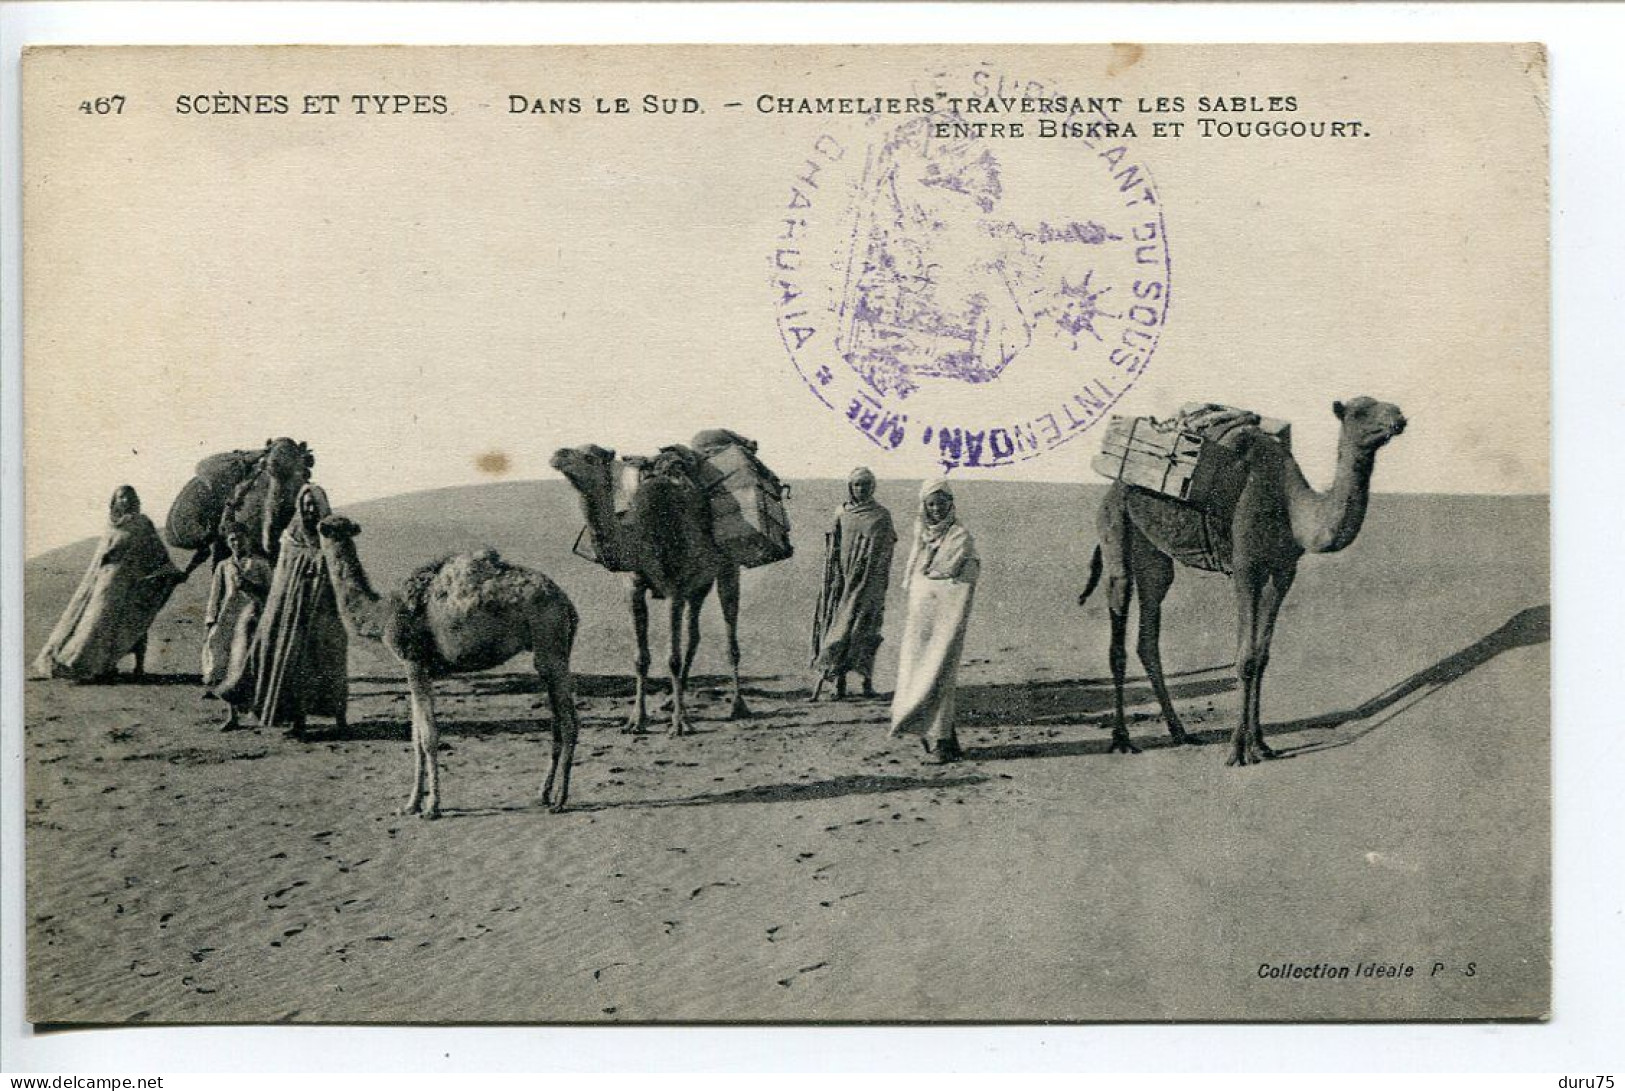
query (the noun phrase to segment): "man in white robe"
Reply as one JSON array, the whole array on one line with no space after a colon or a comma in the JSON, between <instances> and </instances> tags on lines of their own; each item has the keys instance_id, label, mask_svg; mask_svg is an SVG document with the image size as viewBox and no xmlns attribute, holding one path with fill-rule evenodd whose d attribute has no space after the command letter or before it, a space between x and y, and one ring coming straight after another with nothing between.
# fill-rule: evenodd
<instances>
[{"instance_id":1,"label":"man in white robe","mask_svg":"<svg viewBox=\"0 0 1625 1091\"><path fill-rule=\"evenodd\" d=\"M900 650L899 674L891 709L891 735L920 735L930 763L959 761L962 755L955 730L955 701L956 679L980 565L972 536L958 519L952 494L945 481L928 483L921 491L921 507L907 570L907 615Z\"/></svg>"}]
</instances>

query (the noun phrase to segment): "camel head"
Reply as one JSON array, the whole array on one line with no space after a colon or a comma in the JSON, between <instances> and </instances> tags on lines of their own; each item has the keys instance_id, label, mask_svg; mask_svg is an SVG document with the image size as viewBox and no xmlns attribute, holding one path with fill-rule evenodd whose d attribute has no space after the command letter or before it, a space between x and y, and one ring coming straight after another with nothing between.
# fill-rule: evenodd
<instances>
[{"instance_id":1,"label":"camel head","mask_svg":"<svg viewBox=\"0 0 1625 1091\"><path fill-rule=\"evenodd\" d=\"M1407 425L1406 418L1397 406L1360 395L1346 402L1333 402L1333 412L1341 422L1344 435L1359 449L1371 452L1378 450L1404 431Z\"/></svg>"},{"instance_id":2,"label":"camel head","mask_svg":"<svg viewBox=\"0 0 1625 1091\"><path fill-rule=\"evenodd\" d=\"M612 464L615 458L615 451L591 444L571 448L560 448L554 453L549 462L550 466L564 476L577 490L602 489L611 489Z\"/></svg>"},{"instance_id":3,"label":"camel head","mask_svg":"<svg viewBox=\"0 0 1625 1091\"><path fill-rule=\"evenodd\" d=\"M341 515L329 515L322 520L318 527L319 534L324 540L324 545L328 542L337 544L351 540L361 533L361 527L351 519Z\"/></svg>"},{"instance_id":4,"label":"camel head","mask_svg":"<svg viewBox=\"0 0 1625 1091\"><path fill-rule=\"evenodd\" d=\"M260 462L261 472L266 483L260 523L262 534L261 548L269 555L274 555L281 534L295 516L294 504L301 488L309 481L315 457L306 444L286 437L267 440Z\"/></svg>"}]
</instances>

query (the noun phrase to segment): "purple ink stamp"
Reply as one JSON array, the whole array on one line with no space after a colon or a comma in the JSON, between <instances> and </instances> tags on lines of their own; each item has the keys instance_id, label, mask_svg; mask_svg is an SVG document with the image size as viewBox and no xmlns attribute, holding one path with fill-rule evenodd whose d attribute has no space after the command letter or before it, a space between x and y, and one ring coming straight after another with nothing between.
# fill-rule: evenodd
<instances>
[{"instance_id":1,"label":"purple ink stamp","mask_svg":"<svg viewBox=\"0 0 1625 1091\"><path fill-rule=\"evenodd\" d=\"M905 116L829 119L812 138L789 183L770 263L777 324L790 359L815 396L882 450L925 449L942 468L991 468L1035 458L1068 442L1101 420L1149 365L1166 322L1171 298L1171 269L1162 206L1133 127L1112 116L1108 99L1075 98L1029 80L1009 89L997 72L975 72L970 91L937 90L906 101L926 106Z\"/></svg>"}]
</instances>

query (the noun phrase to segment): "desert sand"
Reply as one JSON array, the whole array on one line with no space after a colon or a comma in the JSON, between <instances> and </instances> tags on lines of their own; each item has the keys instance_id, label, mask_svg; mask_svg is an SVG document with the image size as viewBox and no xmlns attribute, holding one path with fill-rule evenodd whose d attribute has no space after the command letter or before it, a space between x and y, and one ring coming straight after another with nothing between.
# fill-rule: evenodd
<instances>
[{"instance_id":1,"label":"desert sand","mask_svg":"<svg viewBox=\"0 0 1625 1091\"><path fill-rule=\"evenodd\" d=\"M842 493L838 482L800 482L792 500L797 556L745 575L742 632L751 720L727 722L721 615L707 607L693 737L621 735L630 697L631 631L617 578L569 554L581 519L566 485L552 480L439 491L335 508L364 525L358 549L380 587L444 552L488 544L555 577L584 615L575 657L583 727L569 812L552 816L535 799L547 760L546 714L525 660L442 685L444 819L396 818L410 776L406 687L383 649L351 641L352 726L338 735L320 720L304 743L267 729L223 735L196 682L206 572L179 590L154 629L146 684L28 683L25 701L28 1008L34 1022L541 1022L1536 1018L1547 1012L1549 932L1548 532L1546 498L1375 496L1363 535L1346 554L1307 558L1279 625L1263 700L1267 734L1284 758L1257 768L1225 769L1220 745L1172 748L1143 679L1129 687L1139 756L1108 755L1107 619L1102 595L1079 608L1099 487L969 483L958 494L985 561L961 679L963 765L924 767L916 741L887 739L884 700L807 705L806 665L823 527ZM1230 672L1232 600L1226 579L1182 569L1165 609L1163 653L1186 724L1212 744L1227 735L1239 702ZM27 562L25 655L35 653L88 561L90 540ZM1412 977L1265 979L1259 968L1287 964L1414 966ZM902 618L896 578L876 683L889 693ZM906 528L916 486L891 481L878 494Z\"/></svg>"}]
</instances>

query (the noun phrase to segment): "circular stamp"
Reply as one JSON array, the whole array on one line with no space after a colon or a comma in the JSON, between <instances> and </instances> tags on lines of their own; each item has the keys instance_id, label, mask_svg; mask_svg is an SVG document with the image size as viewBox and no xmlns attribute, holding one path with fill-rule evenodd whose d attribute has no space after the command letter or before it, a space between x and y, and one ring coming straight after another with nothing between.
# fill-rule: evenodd
<instances>
[{"instance_id":1,"label":"circular stamp","mask_svg":"<svg viewBox=\"0 0 1625 1091\"><path fill-rule=\"evenodd\" d=\"M789 181L769 262L777 326L791 361L817 399L872 443L888 452L923 447L944 470L994 468L1039 457L1088 431L1131 388L1152 360L1170 309L1171 267L1162 205L1132 124L1115 119L1118 98L1073 98L1029 81L1012 93L991 73L977 72L963 94L939 91L904 99L857 100L857 116L827 118Z\"/></svg>"}]
</instances>

